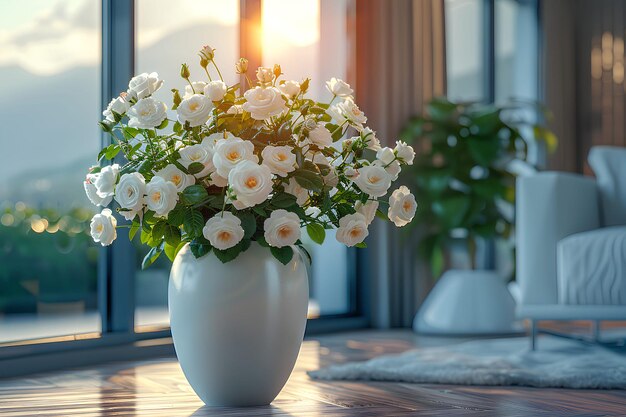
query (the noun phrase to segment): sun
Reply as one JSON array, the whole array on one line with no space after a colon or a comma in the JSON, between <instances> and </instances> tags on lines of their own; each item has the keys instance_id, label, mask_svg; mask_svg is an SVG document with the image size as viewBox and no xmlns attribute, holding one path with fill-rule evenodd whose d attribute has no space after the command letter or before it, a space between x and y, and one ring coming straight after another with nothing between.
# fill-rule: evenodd
<instances>
[{"instance_id":1,"label":"sun","mask_svg":"<svg viewBox=\"0 0 626 417\"><path fill-rule=\"evenodd\" d=\"M264 0L262 9L263 45L263 49L273 49L294 46L300 47L315 44L319 39L319 23L320 9L319 0L301 0L297 1L289 0Z\"/></svg>"}]
</instances>

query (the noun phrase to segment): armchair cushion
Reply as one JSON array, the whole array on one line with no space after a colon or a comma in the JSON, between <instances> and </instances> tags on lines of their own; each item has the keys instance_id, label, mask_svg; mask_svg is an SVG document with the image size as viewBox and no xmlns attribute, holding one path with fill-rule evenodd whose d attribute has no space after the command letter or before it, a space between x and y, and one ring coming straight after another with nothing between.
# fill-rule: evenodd
<instances>
[{"instance_id":1,"label":"armchair cushion","mask_svg":"<svg viewBox=\"0 0 626 417\"><path fill-rule=\"evenodd\" d=\"M626 225L626 148L605 146L596 146L591 149L588 158L589 163L596 175L598 187L600 192L600 198L602 210L602 222L604 226Z\"/></svg>"},{"instance_id":2,"label":"armchair cushion","mask_svg":"<svg viewBox=\"0 0 626 417\"><path fill-rule=\"evenodd\" d=\"M626 305L626 226L605 228L574 234L563 239L557 244L558 296L560 304L590 305Z\"/></svg>"}]
</instances>

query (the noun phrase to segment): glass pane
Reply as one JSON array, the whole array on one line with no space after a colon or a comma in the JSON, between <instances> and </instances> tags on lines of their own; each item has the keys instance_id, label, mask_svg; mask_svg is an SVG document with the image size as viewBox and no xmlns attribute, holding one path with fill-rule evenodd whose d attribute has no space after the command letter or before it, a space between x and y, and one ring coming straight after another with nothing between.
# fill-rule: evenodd
<instances>
[{"instance_id":1,"label":"glass pane","mask_svg":"<svg viewBox=\"0 0 626 417\"><path fill-rule=\"evenodd\" d=\"M294 1L286 0L263 0L262 16L263 34L263 66L270 66L280 64L285 78L300 81L307 77L312 78L308 96L313 99L321 101L330 101L331 96L325 87L325 81L333 77L345 79L348 70L347 1L311 0ZM310 277L310 293L309 318L323 315L349 313L350 309L350 265L348 261L348 249L334 239L334 233L328 230L325 243L321 246L309 241L304 230L303 240L313 259Z\"/></svg>"},{"instance_id":2,"label":"glass pane","mask_svg":"<svg viewBox=\"0 0 626 417\"><path fill-rule=\"evenodd\" d=\"M180 64L185 63L189 64L192 81L207 81L207 76L199 64L198 51L205 43L216 49L216 61L225 77L225 82L231 85L239 81L234 71L234 64L239 58L239 0L189 0L177 2L174 8L171 0L136 0L136 73L157 72L168 88L161 88L154 97L169 104L172 100L170 88L178 88L184 92L185 81L180 78ZM171 264L165 256L145 271L141 271L141 261L149 248L136 242L138 248L136 282L136 299L135 322L138 331L170 325L167 310L167 288L169 272ZM169 111L171 120L176 118L175 112Z\"/></svg>"},{"instance_id":3,"label":"glass pane","mask_svg":"<svg viewBox=\"0 0 626 417\"><path fill-rule=\"evenodd\" d=\"M448 95L452 100L465 101L479 101L484 99L483 38L483 0L445 0L446 36L447 82Z\"/></svg>"},{"instance_id":4,"label":"glass pane","mask_svg":"<svg viewBox=\"0 0 626 417\"><path fill-rule=\"evenodd\" d=\"M537 6L534 1L500 0L495 3L495 78L496 86L495 90L497 102L504 102L512 98L537 100L538 92L538 43Z\"/></svg>"},{"instance_id":5,"label":"glass pane","mask_svg":"<svg viewBox=\"0 0 626 417\"><path fill-rule=\"evenodd\" d=\"M34 0L26 2L3 3L0 19L0 82L3 86L0 101L0 264L0 342L100 331L101 323L97 308L97 265L98 249L89 237L89 221L96 209L86 198L82 183L88 167L93 164L100 145L100 134L96 121L100 119L100 3L88 0L66 0L60 1Z\"/></svg>"}]
</instances>

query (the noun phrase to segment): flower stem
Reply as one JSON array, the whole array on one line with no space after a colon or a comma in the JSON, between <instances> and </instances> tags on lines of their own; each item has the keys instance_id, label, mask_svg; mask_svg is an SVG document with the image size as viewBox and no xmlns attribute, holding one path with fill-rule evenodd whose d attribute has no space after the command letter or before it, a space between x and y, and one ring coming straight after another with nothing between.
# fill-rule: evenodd
<instances>
[{"instance_id":1,"label":"flower stem","mask_svg":"<svg viewBox=\"0 0 626 417\"><path fill-rule=\"evenodd\" d=\"M219 69L214 60L211 60L211 62L217 71L221 81L223 81L223 78L221 73Z\"/></svg>"},{"instance_id":2,"label":"flower stem","mask_svg":"<svg viewBox=\"0 0 626 417\"><path fill-rule=\"evenodd\" d=\"M211 80L212 82L212 79L209 72L208 71L207 67L204 67L205 72L210 82Z\"/></svg>"}]
</instances>

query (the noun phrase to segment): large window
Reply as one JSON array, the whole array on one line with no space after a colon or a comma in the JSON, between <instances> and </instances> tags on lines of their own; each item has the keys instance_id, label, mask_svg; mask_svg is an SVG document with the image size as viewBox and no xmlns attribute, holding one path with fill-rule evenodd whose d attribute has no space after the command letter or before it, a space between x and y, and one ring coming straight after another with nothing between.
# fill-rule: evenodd
<instances>
[{"instance_id":1,"label":"large window","mask_svg":"<svg viewBox=\"0 0 626 417\"><path fill-rule=\"evenodd\" d=\"M0 15L0 82L2 89L0 100L0 285L0 343L12 341L100 331L100 320L97 310L97 248L90 239L88 227L94 208L85 197L82 182L87 168L94 163L100 144L96 122L100 116L100 3L90 0L34 1L3 3Z\"/></svg>"},{"instance_id":2,"label":"large window","mask_svg":"<svg viewBox=\"0 0 626 417\"><path fill-rule=\"evenodd\" d=\"M317 0L304 0L296 2L287 0L264 0L262 10L263 37L262 42L262 64L269 67L279 63L286 78L301 81L307 77L312 78L309 93L311 98L322 101L329 101L331 96L324 86L325 81L333 77L347 79L348 40L346 27L348 0L323 1ZM326 239L322 247L309 240L307 234L303 233L303 242L312 256L313 262L310 272L310 294L309 317L349 313L354 307L351 302L351 298L354 263L350 259L350 250L335 240L334 231L328 231Z\"/></svg>"},{"instance_id":3,"label":"large window","mask_svg":"<svg viewBox=\"0 0 626 417\"><path fill-rule=\"evenodd\" d=\"M459 101L504 102L514 99L537 100L539 93L539 55L538 0L445 0L446 32L447 88L449 98Z\"/></svg>"},{"instance_id":4,"label":"large window","mask_svg":"<svg viewBox=\"0 0 626 417\"><path fill-rule=\"evenodd\" d=\"M332 76L345 77L348 71L347 17L350 0L306 0L298 3L285 0L249 1L258 13L241 18L240 6L249 4L244 0L190 0L173 2L169 0L35 0L3 4L0 16L0 73L3 93L0 102L0 266L0 344L19 344L26 339L44 339L51 342L73 339L72 335L88 333L80 339L99 338L118 341L157 335L151 331L168 328L167 289L170 262L164 257L146 271L139 268L145 249L137 242L122 244L123 238L105 250L91 242L88 223L96 209L84 195L82 182L103 141L97 125L105 98L124 89L126 80L135 73L155 71L168 82L184 84L179 75L179 63L187 62L192 69L192 79L205 76L196 63L198 48L207 42L216 49L218 62L229 85L238 81L232 67L240 55L242 24L263 27L261 39L248 39L248 44L258 43L262 65L282 64L285 75L296 80L312 76L311 93L317 99L325 98L324 81ZM356 254L335 242L331 233L322 247L305 241L315 259L311 269L311 290L310 317L327 326L331 316L356 316ZM170 103L170 91L162 88L158 98ZM285 30L298 35L286 40Z\"/></svg>"},{"instance_id":5,"label":"large window","mask_svg":"<svg viewBox=\"0 0 626 417\"><path fill-rule=\"evenodd\" d=\"M149 72L157 72L166 83L184 90L185 81L180 78L180 63L188 63L194 80L207 82L206 75L198 63L198 50L202 45L207 44L216 49L216 61L223 71L225 82L231 85L239 81L234 71L234 64L239 57L239 0L194 0L182 2L175 7L171 7L171 0L135 0L135 11L136 21L135 57L136 73ZM139 332L170 325L167 307L167 291L170 263L166 256L159 259L157 263L145 270L141 270L141 261L149 248L141 245L137 235L135 245L137 252L137 271L135 277L135 327ZM163 88L154 96L165 103L171 103L172 97L170 90ZM171 120L176 118L176 112L169 110Z\"/></svg>"}]
</instances>

